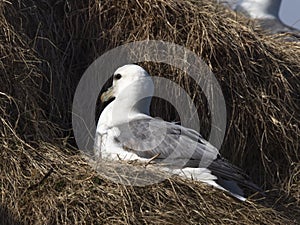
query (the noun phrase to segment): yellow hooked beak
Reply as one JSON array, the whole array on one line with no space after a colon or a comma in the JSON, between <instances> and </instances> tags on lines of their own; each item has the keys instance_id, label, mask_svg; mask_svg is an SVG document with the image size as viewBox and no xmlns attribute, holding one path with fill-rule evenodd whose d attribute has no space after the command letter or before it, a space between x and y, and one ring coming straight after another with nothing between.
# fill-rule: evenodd
<instances>
[{"instance_id":1,"label":"yellow hooked beak","mask_svg":"<svg viewBox=\"0 0 300 225\"><path fill-rule=\"evenodd\" d=\"M113 87L110 87L107 91L102 94L100 98L101 98L101 102L105 102L110 100L110 99L114 97L113 95L114 95Z\"/></svg>"}]
</instances>

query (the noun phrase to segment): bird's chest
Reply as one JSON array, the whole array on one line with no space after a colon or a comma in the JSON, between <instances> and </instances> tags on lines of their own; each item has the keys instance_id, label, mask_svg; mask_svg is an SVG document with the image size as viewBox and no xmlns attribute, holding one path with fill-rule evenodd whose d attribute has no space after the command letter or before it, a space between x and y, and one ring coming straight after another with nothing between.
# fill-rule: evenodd
<instances>
[{"instance_id":1,"label":"bird's chest","mask_svg":"<svg viewBox=\"0 0 300 225\"><path fill-rule=\"evenodd\" d=\"M96 149L98 149L96 152L96 156L102 158L100 159L113 160L139 160L144 161L134 153L132 152L128 152L124 147L122 142L118 141L118 137L120 136L120 130L116 127L108 128L107 126L104 130L102 126L102 129L97 129L97 133L95 142L96 144Z\"/></svg>"},{"instance_id":2,"label":"bird's chest","mask_svg":"<svg viewBox=\"0 0 300 225\"><path fill-rule=\"evenodd\" d=\"M116 140L114 139L120 135L120 131L115 127L110 128L108 127L99 127L101 128L97 130L97 135L99 135L100 136L99 145L101 152L107 151L111 151L112 150L116 147L118 147L118 142L114 141Z\"/></svg>"},{"instance_id":3,"label":"bird's chest","mask_svg":"<svg viewBox=\"0 0 300 225\"><path fill-rule=\"evenodd\" d=\"M122 149L122 144L115 140L120 134L120 130L116 127L109 128L107 127L104 129L98 129L96 134L100 137L98 141L99 141L98 145L99 147L100 153L98 154L102 159L113 160L119 159L125 152L123 148Z\"/></svg>"}]
</instances>

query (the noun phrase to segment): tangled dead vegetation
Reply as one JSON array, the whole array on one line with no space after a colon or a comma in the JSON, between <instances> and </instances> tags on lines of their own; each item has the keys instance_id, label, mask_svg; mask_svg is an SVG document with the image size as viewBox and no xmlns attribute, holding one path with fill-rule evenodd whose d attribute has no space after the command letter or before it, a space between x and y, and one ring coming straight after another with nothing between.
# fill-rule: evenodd
<instances>
[{"instance_id":1,"label":"tangled dead vegetation","mask_svg":"<svg viewBox=\"0 0 300 225\"><path fill-rule=\"evenodd\" d=\"M167 224L179 223L222 224L296 224L300 219L300 165L299 161L300 129L300 44L293 42L284 42L281 37L273 37L252 29L249 21L208 0L198 1L157 0L137 1L128 0L118 1L85 1L81 0L67 1L39 1L28 0L24 1L0 1L0 50L1 54L0 127L0 177L1 205L21 224L129 224L144 223ZM108 50L126 43L147 39L168 41L184 46L202 58L213 71L221 86L226 99L227 115L227 129L225 139L220 151L231 161L240 166L259 184L267 190L268 198L260 200L254 200L249 203L240 203L225 194L197 182L185 181L175 177L158 184L145 187L129 187L112 183L93 170L76 149L71 123L71 107L75 89L83 73L94 60ZM202 127L201 131L206 138L209 134L211 118L205 97L197 85L181 71L164 64L146 62L141 64L153 75L164 76L177 82L191 95L197 107ZM173 108L161 100L156 99L152 105L152 113L170 120L178 119Z\"/></svg>"}]
</instances>

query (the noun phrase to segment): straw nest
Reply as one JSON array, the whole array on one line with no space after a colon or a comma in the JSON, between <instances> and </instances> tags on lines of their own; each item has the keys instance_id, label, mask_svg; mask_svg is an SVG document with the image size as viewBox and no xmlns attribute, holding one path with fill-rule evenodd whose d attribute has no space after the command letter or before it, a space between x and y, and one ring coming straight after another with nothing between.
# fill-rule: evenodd
<instances>
[{"instance_id":1,"label":"straw nest","mask_svg":"<svg viewBox=\"0 0 300 225\"><path fill-rule=\"evenodd\" d=\"M28 1L0 1L0 33L1 71L0 112L0 137L1 149L0 158L1 222L9 224L19 223L30 224L138 224L142 223L169 224L199 223L204 224L290 224L299 222L300 168L299 158L300 118L300 47L298 43L284 42L281 37L272 37L253 27L251 22L208 0L198 1L153 0L143 1L85 1L81 0L67 1ZM220 151L231 161L243 168L256 182L267 190L265 199L244 203L238 202L220 191L199 183L174 177L154 185L143 187L134 187L115 184L94 171L77 150L72 133L71 118L72 100L76 86L83 73L94 60L108 50L123 44L144 39L169 41L186 47L202 58L213 71L221 86L226 99L227 115L227 129L224 142ZM167 78L174 80L188 91L195 101L201 121L203 135L207 137L210 130L210 115L204 95L183 72L162 64L149 62L141 64L153 75L173 74ZM160 99L152 104L152 112L160 117L166 111L166 118L173 119L177 117L174 109Z\"/></svg>"}]
</instances>

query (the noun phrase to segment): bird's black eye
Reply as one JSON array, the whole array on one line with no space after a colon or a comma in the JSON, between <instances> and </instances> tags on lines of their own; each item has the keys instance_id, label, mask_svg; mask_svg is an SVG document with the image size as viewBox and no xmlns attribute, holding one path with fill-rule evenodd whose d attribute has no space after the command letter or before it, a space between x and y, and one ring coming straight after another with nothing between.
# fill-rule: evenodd
<instances>
[{"instance_id":1,"label":"bird's black eye","mask_svg":"<svg viewBox=\"0 0 300 225\"><path fill-rule=\"evenodd\" d=\"M114 80L118 80L122 77L121 74L118 74L114 75Z\"/></svg>"}]
</instances>

